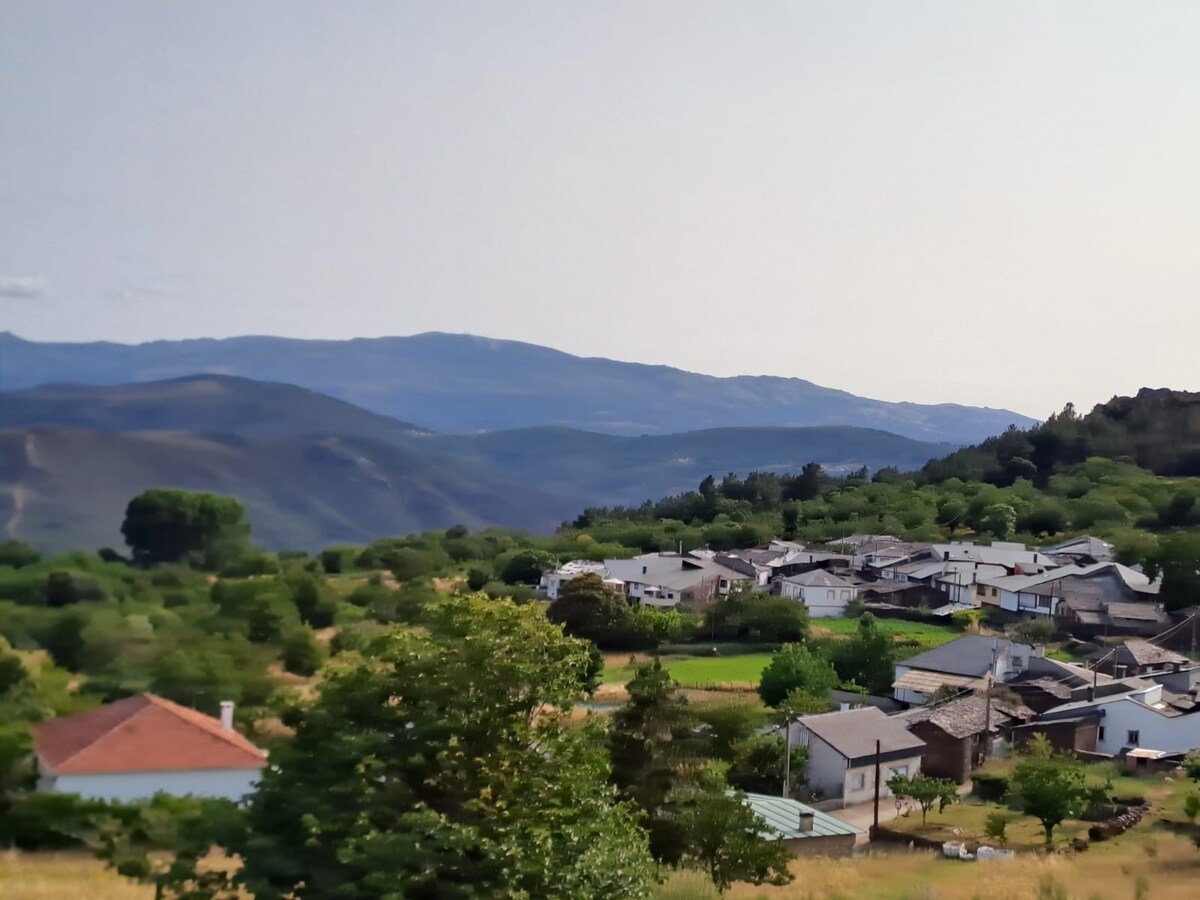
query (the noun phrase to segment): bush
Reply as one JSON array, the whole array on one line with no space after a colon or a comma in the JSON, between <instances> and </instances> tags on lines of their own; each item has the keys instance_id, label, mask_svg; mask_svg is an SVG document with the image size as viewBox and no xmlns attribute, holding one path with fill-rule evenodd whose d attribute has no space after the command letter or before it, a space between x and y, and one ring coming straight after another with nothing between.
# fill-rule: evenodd
<instances>
[{"instance_id":1,"label":"bush","mask_svg":"<svg viewBox=\"0 0 1200 900\"><path fill-rule=\"evenodd\" d=\"M973 785L972 794L980 799L993 802L1001 802L1008 792L1009 788L1009 778L1005 775L983 772L977 772L972 774Z\"/></svg>"},{"instance_id":2,"label":"bush","mask_svg":"<svg viewBox=\"0 0 1200 900\"><path fill-rule=\"evenodd\" d=\"M0 544L0 565L18 568L37 563L41 558L40 552L30 544L16 539L8 539Z\"/></svg>"},{"instance_id":3,"label":"bush","mask_svg":"<svg viewBox=\"0 0 1200 900\"><path fill-rule=\"evenodd\" d=\"M32 793L17 797L9 809L0 819L0 846L14 846L21 850L32 851L64 850L81 846L91 818L115 812L114 806L104 801L83 799L74 794Z\"/></svg>"},{"instance_id":4,"label":"bush","mask_svg":"<svg viewBox=\"0 0 1200 900\"><path fill-rule=\"evenodd\" d=\"M284 637L282 657L284 668L291 673L309 677L319 670L325 659L325 651L310 629L303 627L291 629Z\"/></svg>"},{"instance_id":5,"label":"bush","mask_svg":"<svg viewBox=\"0 0 1200 900\"><path fill-rule=\"evenodd\" d=\"M532 588L522 584L509 584L499 581L489 581L483 587L481 591L493 599L510 598L517 603L526 603L536 598L536 591Z\"/></svg>"},{"instance_id":6,"label":"bush","mask_svg":"<svg viewBox=\"0 0 1200 900\"><path fill-rule=\"evenodd\" d=\"M48 575L45 583L44 600L47 606L62 607L85 601L97 602L105 600L109 597L99 583L89 576L67 571L54 571Z\"/></svg>"},{"instance_id":7,"label":"bush","mask_svg":"<svg viewBox=\"0 0 1200 900\"><path fill-rule=\"evenodd\" d=\"M247 551L237 557L220 570L219 575L224 578L246 578L254 576L271 575L278 574L280 570L278 559L274 555L259 551Z\"/></svg>"},{"instance_id":8,"label":"bush","mask_svg":"<svg viewBox=\"0 0 1200 900\"><path fill-rule=\"evenodd\" d=\"M1002 844L1006 843L1006 828L1011 819L1009 815L1003 811L997 810L988 815L985 822L985 834L990 838Z\"/></svg>"}]
</instances>

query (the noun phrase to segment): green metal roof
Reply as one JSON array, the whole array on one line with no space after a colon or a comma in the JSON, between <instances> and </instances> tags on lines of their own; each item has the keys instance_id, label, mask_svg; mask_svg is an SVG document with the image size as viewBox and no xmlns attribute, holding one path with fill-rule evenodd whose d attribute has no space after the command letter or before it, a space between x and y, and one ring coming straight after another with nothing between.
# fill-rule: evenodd
<instances>
[{"instance_id":1,"label":"green metal roof","mask_svg":"<svg viewBox=\"0 0 1200 900\"><path fill-rule=\"evenodd\" d=\"M767 831L763 836L770 840L780 840L862 834L862 830L797 801L780 797L748 793L745 801L767 825ZM813 814L813 827L811 831L800 831L800 817L803 812Z\"/></svg>"}]
</instances>

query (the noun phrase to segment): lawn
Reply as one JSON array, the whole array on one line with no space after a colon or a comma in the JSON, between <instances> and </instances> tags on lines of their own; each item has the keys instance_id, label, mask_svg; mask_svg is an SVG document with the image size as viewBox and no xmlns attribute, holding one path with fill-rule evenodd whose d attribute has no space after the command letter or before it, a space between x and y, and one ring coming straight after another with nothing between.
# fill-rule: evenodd
<instances>
[{"instance_id":1,"label":"lawn","mask_svg":"<svg viewBox=\"0 0 1200 900\"><path fill-rule=\"evenodd\" d=\"M139 885L121 877L106 869L104 864L86 855L61 853L27 854L9 851L0 851L0 898L7 900L152 900L154 892L151 887Z\"/></svg>"},{"instance_id":2,"label":"lawn","mask_svg":"<svg viewBox=\"0 0 1200 900\"><path fill-rule=\"evenodd\" d=\"M956 626L903 620L876 619L876 625L882 631L892 634L895 639L913 641L925 648L936 647L962 636L963 632ZM829 636L849 636L854 634L858 627L858 620L850 618L821 618L810 621L810 631L814 637Z\"/></svg>"},{"instance_id":3,"label":"lawn","mask_svg":"<svg viewBox=\"0 0 1200 900\"><path fill-rule=\"evenodd\" d=\"M662 657L663 665L675 680L684 686L695 687L715 685L742 685L749 686L757 684L763 670L770 662L771 653L744 653L727 656L696 656L670 655ZM633 677L634 668L627 664L629 657L613 653L608 659L603 674L603 682L608 683L626 683Z\"/></svg>"}]
</instances>

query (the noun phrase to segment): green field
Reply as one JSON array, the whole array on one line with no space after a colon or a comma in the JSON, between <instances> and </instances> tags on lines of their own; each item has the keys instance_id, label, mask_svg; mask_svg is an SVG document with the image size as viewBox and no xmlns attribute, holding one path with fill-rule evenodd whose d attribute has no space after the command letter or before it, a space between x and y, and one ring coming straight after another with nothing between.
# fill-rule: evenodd
<instances>
[{"instance_id":1,"label":"green field","mask_svg":"<svg viewBox=\"0 0 1200 900\"><path fill-rule=\"evenodd\" d=\"M763 670L770 661L771 653L745 653L727 656L707 657L672 655L662 657L663 665L675 680L685 686L696 687L709 685L738 683L757 684ZM606 666L602 679L606 683L625 683L633 677L633 667L626 665Z\"/></svg>"},{"instance_id":2,"label":"green field","mask_svg":"<svg viewBox=\"0 0 1200 900\"><path fill-rule=\"evenodd\" d=\"M962 631L955 626L902 620L889 620L879 619L876 624L879 629L900 639L915 641L924 647L931 648L949 642L962 635ZM825 635L832 636L850 636L858 629L858 620L847 618L822 618L811 621L811 630L814 637Z\"/></svg>"}]
</instances>

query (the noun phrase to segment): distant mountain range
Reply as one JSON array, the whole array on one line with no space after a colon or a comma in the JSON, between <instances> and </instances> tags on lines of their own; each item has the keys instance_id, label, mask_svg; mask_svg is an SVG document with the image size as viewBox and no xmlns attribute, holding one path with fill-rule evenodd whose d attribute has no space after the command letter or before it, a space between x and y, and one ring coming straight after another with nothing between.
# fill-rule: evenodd
<instances>
[{"instance_id":1,"label":"distant mountain range","mask_svg":"<svg viewBox=\"0 0 1200 900\"><path fill-rule=\"evenodd\" d=\"M661 435L714 428L757 427L857 426L890 432L917 440L968 445L1005 430L1011 423L1026 428L1036 421L1011 411L946 404L891 403L864 398L794 378L746 376L721 378L671 368L579 357L531 344L441 333L342 341L311 341L269 337L243 337L220 340L158 341L135 345L100 342L74 344L29 342L9 333L0 333L0 386L9 390L54 382L105 385L162 380L201 373L217 373L302 386L388 416L440 432L462 433L551 425L619 435Z\"/></svg>"},{"instance_id":2,"label":"distant mountain range","mask_svg":"<svg viewBox=\"0 0 1200 900\"><path fill-rule=\"evenodd\" d=\"M599 434L562 427L537 427L471 434L437 434L301 387L222 375L202 375L156 382L102 387L55 385L0 393L0 522L7 532L51 549L117 545L124 504L138 491L159 485L230 493L245 502L257 541L271 548L312 548L461 523L473 527L495 524L545 531L589 505L630 504L695 487L705 475L755 471L795 472L812 460L835 469L894 465L912 469L953 446L918 441L879 430L841 426L798 428L722 428L644 437Z\"/></svg>"}]
</instances>

